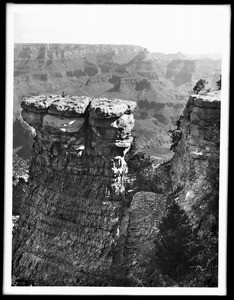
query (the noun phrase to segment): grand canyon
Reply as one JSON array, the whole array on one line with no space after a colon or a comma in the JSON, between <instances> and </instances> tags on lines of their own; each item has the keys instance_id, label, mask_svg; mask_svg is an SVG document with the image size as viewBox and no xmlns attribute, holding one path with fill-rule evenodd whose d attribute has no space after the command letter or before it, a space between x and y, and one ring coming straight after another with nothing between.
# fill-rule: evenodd
<instances>
[{"instance_id":1,"label":"grand canyon","mask_svg":"<svg viewBox=\"0 0 234 300\"><path fill-rule=\"evenodd\" d=\"M221 72L221 59L188 56L179 52L174 54L152 53L141 46L123 45L45 44L14 44L14 101L13 134L14 160L13 173L13 217L12 286L116 286L147 287L218 287L218 241L220 118L221 86L217 85ZM200 92L194 92L193 88L200 79L206 79L206 85Z\"/></svg>"}]
</instances>

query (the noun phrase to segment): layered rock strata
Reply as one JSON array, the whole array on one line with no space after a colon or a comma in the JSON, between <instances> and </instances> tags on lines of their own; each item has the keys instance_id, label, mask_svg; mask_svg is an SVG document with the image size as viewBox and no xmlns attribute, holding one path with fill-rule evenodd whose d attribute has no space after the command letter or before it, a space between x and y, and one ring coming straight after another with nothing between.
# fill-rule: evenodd
<instances>
[{"instance_id":1,"label":"layered rock strata","mask_svg":"<svg viewBox=\"0 0 234 300\"><path fill-rule=\"evenodd\" d=\"M22 118L37 131L32 151L28 189L22 205L23 209L15 239L15 245L13 251L13 273L14 277L30 284L47 285L100 285L110 274L120 236L124 236L120 224L125 204L125 182L127 167L124 157L131 145L132 141L131 131L134 125L134 118L132 112L136 106L135 102L115 99L79 97L71 96L52 96L38 96L27 99L22 102Z\"/></svg>"},{"instance_id":2,"label":"layered rock strata","mask_svg":"<svg viewBox=\"0 0 234 300\"><path fill-rule=\"evenodd\" d=\"M219 164L220 142L220 118L221 98L220 91L216 91L203 95L191 95L184 110L183 117L180 121L181 138L175 150L175 153L171 161L171 170L170 172L172 184L174 190L178 189L180 190L177 201L184 210L189 214L193 215L195 223L200 222L204 215L206 218L209 214L211 202L215 202L218 206Z\"/></svg>"},{"instance_id":3,"label":"layered rock strata","mask_svg":"<svg viewBox=\"0 0 234 300\"><path fill-rule=\"evenodd\" d=\"M146 271L150 257L154 250L154 241L158 235L158 226L163 216L167 216L167 206L174 201L187 213L200 233L212 232L217 235L218 209L220 106L220 90L204 95L192 95L188 101L178 125L180 139L174 149L175 153L171 160L154 168L152 176L156 193L140 191L134 195L129 207L125 198L125 183L127 167L124 157L132 142L131 130L134 125L133 111L135 102L115 99L91 99L87 97L78 97L38 96L22 102L22 115L25 121L36 129L37 133L32 153L29 182L26 196L21 206L22 213L17 231L13 253L13 273L15 277L31 284L46 285L112 285L115 274L119 281L118 285L123 286L129 280L131 286L142 286L147 280ZM169 179L163 182L164 178Z\"/></svg>"}]
</instances>

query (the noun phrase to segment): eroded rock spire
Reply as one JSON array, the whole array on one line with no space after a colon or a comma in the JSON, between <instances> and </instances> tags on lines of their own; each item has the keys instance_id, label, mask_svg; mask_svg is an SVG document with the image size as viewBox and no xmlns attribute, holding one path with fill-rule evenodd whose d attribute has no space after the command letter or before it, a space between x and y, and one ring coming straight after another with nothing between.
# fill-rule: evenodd
<instances>
[{"instance_id":1,"label":"eroded rock spire","mask_svg":"<svg viewBox=\"0 0 234 300\"><path fill-rule=\"evenodd\" d=\"M101 98L93 99L88 97L64 96L38 96L27 99L22 102L22 118L37 131L31 157L29 184L25 198L22 204L23 209L13 250L13 275L19 279L44 285L89 285L104 279L109 274L113 261L114 251L121 233L119 225L119 220L125 196L125 182L127 167L124 157L126 153L130 148L132 141L131 131L134 125L134 118L132 112L136 105L134 101Z\"/></svg>"}]
</instances>

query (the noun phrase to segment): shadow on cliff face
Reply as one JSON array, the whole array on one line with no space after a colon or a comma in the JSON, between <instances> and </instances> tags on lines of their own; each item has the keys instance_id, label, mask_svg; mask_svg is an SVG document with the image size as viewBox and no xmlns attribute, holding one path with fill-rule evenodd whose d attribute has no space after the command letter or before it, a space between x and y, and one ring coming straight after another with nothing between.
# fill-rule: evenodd
<instances>
[{"instance_id":1,"label":"shadow on cliff face","mask_svg":"<svg viewBox=\"0 0 234 300\"><path fill-rule=\"evenodd\" d=\"M17 152L17 153L20 157L24 159L28 159L30 156L33 143L33 138L35 135L31 128L21 119L16 119L13 124L13 149L21 147Z\"/></svg>"}]
</instances>

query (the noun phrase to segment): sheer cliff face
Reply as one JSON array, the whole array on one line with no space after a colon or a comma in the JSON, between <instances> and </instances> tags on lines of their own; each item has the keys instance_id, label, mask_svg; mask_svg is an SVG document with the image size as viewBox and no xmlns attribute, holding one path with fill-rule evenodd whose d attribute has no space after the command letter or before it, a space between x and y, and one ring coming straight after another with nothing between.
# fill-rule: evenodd
<instances>
[{"instance_id":1,"label":"sheer cliff face","mask_svg":"<svg viewBox=\"0 0 234 300\"><path fill-rule=\"evenodd\" d=\"M37 280L39 285L80 285L93 284L100 275L103 280L109 274L119 241L119 237L124 235L120 222L123 214L125 189L124 185L127 169L124 156L129 149L132 141L131 132L134 125L134 120L132 112L135 106L135 102L115 99L109 100L105 98L93 99L82 97L39 96L22 101L22 118L37 130L32 152L28 190L22 205L23 209L13 253L13 273L15 277L31 282Z\"/></svg>"},{"instance_id":2,"label":"sheer cliff face","mask_svg":"<svg viewBox=\"0 0 234 300\"><path fill-rule=\"evenodd\" d=\"M203 214L208 216L208 211L212 203L217 201L214 199L218 196L219 174L219 160L220 138L220 91L215 91L206 95L194 95L190 97L184 110L183 117L180 122L180 128L182 135L181 139L176 148L175 153L171 161L171 176L173 188L181 191L178 194L178 202L187 212L195 217L195 222L200 221Z\"/></svg>"}]
</instances>

